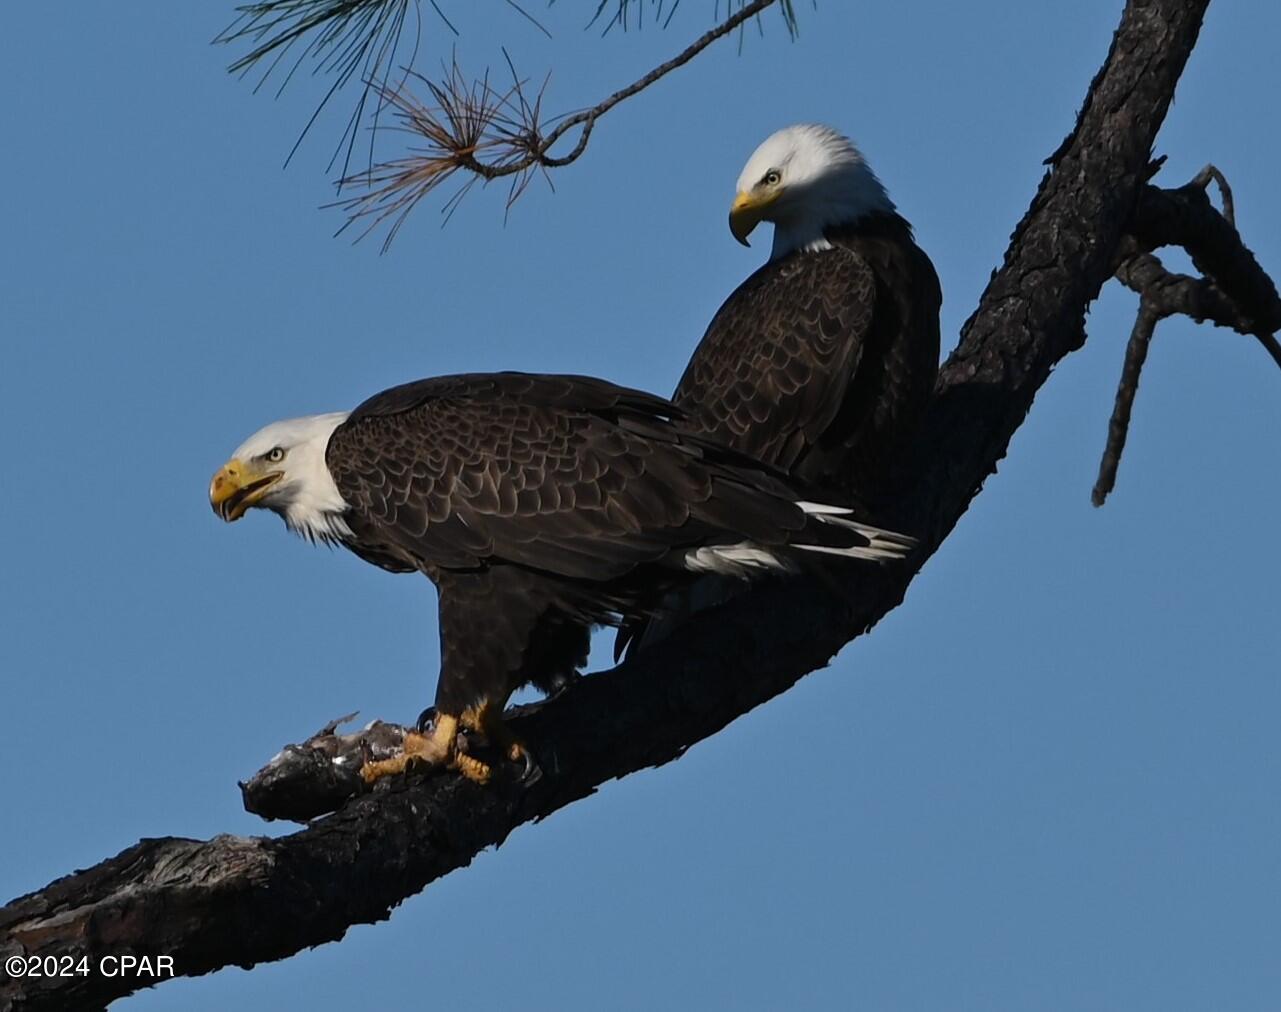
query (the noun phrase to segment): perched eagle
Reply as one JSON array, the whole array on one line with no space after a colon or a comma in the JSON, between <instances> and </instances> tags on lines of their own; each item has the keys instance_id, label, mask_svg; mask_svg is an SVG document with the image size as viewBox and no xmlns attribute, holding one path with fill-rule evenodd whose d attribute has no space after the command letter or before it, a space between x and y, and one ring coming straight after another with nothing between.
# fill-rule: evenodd
<instances>
[{"instance_id":1,"label":"perched eagle","mask_svg":"<svg viewBox=\"0 0 1281 1012\"><path fill-rule=\"evenodd\" d=\"M764 572L797 570L814 552L880 562L904 556L912 540L861 522L850 509L806 501L780 474L714 442L689 434L678 425L679 411L664 399L586 377L499 373L432 378L382 391L348 414L325 414L271 424L249 438L211 480L210 501L216 513L230 523L255 506L279 513L289 529L311 540L338 543L385 570L425 573L439 590L441 657L434 730L407 738L404 756L365 767L367 780L403 769L409 758L450 765L477 781L489 777L490 767L457 747L458 726L479 732L514 760L533 761L499 719L511 693L528 682L547 690L585 663L592 625L637 620L667 592L709 571L747 579Z\"/></svg>"},{"instance_id":2,"label":"perched eagle","mask_svg":"<svg viewBox=\"0 0 1281 1012\"><path fill-rule=\"evenodd\" d=\"M730 231L742 244L762 220L775 225L771 258L732 293L713 318L672 398L687 415L686 426L787 472L806 483L873 502L892 492L895 464L911 436L935 382L939 352L940 287L934 268L861 154L849 140L827 126L791 125L769 137L751 156L739 179L729 218Z\"/></svg>"}]
</instances>

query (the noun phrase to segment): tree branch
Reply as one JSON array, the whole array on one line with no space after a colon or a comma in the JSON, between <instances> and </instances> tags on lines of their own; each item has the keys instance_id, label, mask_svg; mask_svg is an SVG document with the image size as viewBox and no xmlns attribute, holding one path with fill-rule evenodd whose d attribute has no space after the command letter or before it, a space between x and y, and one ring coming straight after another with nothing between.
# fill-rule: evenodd
<instances>
[{"instance_id":1,"label":"tree branch","mask_svg":"<svg viewBox=\"0 0 1281 1012\"><path fill-rule=\"evenodd\" d=\"M411 0L256 0L238 6L236 20L214 38L214 44L252 43L250 51L232 62L228 72L243 75L265 63L265 69L254 91L260 89L294 47L307 41L281 80L278 96L304 62L313 61L315 72L334 79L285 159L287 164L326 105L354 77L365 82L334 155L345 147L349 162L369 98L377 91L369 82L385 78L396 65ZM453 30L433 0L429 0L444 23ZM418 42L416 31L412 51L416 54Z\"/></svg>"},{"instance_id":2,"label":"tree branch","mask_svg":"<svg viewBox=\"0 0 1281 1012\"><path fill-rule=\"evenodd\" d=\"M1207 321L1257 338L1280 368L1281 348L1274 335L1281 326L1281 302L1274 284L1242 241L1235 225L1234 199L1223 173L1209 164L1186 185L1169 191L1149 185L1142 189L1129 236L1121 242L1116 278L1140 296L1140 307L1127 349L1098 477L1091 495L1094 506L1102 506L1114 487L1140 377L1157 322L1173 315L1185 315L1200 323ZM1185 248L1205 278L1171 273L1150 250L1173 244ZM1211 180L1217 183L1223 202L1222 215L1211 206L1206 190Z\"/></svg>"},{"instance_id":3,"label":"tree branch","mask_svg":"<svg viewBox=\"0 0 1281 1012\"><path fill-rule=\"evenodd\" d=\"M1114 486L1121 456L1127 439L1132 410L1140 376L1157 323L1162 316L1145 294L1141 299L1138 314L1126 350L1124 364L1112 415L1109 421L1108 438L1100 466L1099 474L1092 492L1092 502L1097 507L1103 505Z\"/></svg>"},{"instance_id":4,"label":"tree branch","mask_svg":"<svg viewBox=\"0 0 1281 1012\"><path fill-rule=\"evenodd\" d=\"M467 84L455 62L439 83L410 72L398 85L380 84L381 105L392 109L404 130L416 136L420 144L412 155L372 165L366 170L341 178L338 187L363 187L365 192L334 203L348 213L347 227L365 217L370 221L361 238L387 220L392 222L382 248L386 251L413 208L459 170L471 176L444 207L449 214L477 179L489 181L512 176L507 202L509 208L525 190L534 172L567 166L584 154L597 120L623 101L635 95L693 59L714 42L736 30L779 0L751 0L673 57L591 107L546 123L541 117L542 90L532 100L525 96L524 84L508 60L513 80L511 88L502 93L490 85L488 76ZM550 150L576 128L580 129L574 145L564 155L553 155ZM431 103L420 101L405 86L414 77L430 91ZM790 28L794 23L789 1L781 0Z\"/></svg>"},{"instance_id":5,"label":"tree branch","mask_svg":"<svg viewBox=\"0 0 1281 1012\"><path fill-rule=\"evenodd\" d=\"M1142 249L1151 251L1165 246L1179 246L1188 252L1196 269L1236 307L1234 312L1215 322L1243 333L1262 337L1281 330L1281 302L1275 284L1242 241L1233 221L1231 191L1225 189L1225 216L1213 207L1206 192L1208 180L1223 177L1213 166L1208 166L1189 183L1176 189L1163 189L1149 185L1142 188L1131 231Z\"/></svg>"},{"instance_id":6,"label":"tree branch","mask_svg":"<svg viewBox=\"0 0 1281 1012\"><path fill-rule=\"evenodd\" d=\"M793 0L730 0L726 19L674 58L591 108L561 118L549 132L535 105L525 103L521 83L513 71L514 86L504 94L489 89L488 76L469 84L461 79L455 62L441 83L430 82L414 70L421 35L420 0L411 1L418 22L407 62L397 60L411 0L254 0L238 5L236 19L212 40L217 44L250 43L249 51L229 64L229 72L242 75L263 67L255 92L262 87L297 46L296 58L281 77L278 96L305 62L311 61L315 75L332 77L332 82L286 158L287 165L329 101L355 77L363 85L329 166L346 150L338 187L359 184L371 192L336 204L350 210L351 221L369 215L375 220L362 236L390 216L396 216L385 249L414 205L458 168L475 175L444 207L448 213L476 180L516 176L508 196L508 207L526 188L531 172L570 164L584 152L597 117L693 58L715 40L739 28L776 2L790 34L798 30ZM428 150L375 166L372 145L384 113L391 109L407 130L420 133L428 143ZM350 169L359 127L368 118L372 128L368 169L352 174ZM644 0L612 0L617 6L604 31L620 24L626 31L630 12L636 8L638 23L643 23ZM459 109L466 110L469 125L482 116L481 136L451 132ZM582 127L575 146L563 156L552 156L549 149L574 127ZM438 105L425 106L406 90L409 80L424 81ZM500 0L547 36L551 33L516 0ZM425 0L447 29L457 35L439 0ZM601 18L611 0L599 0L589 25ZM475 157L486 148L498 156L486 161ZM679 0L670 7L664 28L674 15ZM661 0L654 17L662 19Z\"/></svg>"},{"instance_id":7,"label":"tree branch","mask_svg":"<svg viewBox=\"0 0 1281 1012\"><path fill-rule=\"evenodd\" d=\"M1062 146L941 376L925 425L917 480L901 515L924 540L910 566L871 573L843 598L810 581L767 586L724 607L617 669L584 678L554 700L517 718L517 729L534 750L544 777L530 789L482 788L451 774L391 783L297 833L280 839L146 840L94 868L71 875L0 910L0 954L99 956L107 954L172 955L177 974L201 974L229 964L249 966L341 937L349 925L383 919L402 900L504 838L514 828L588 795L603 781L677 758L686 749L787 688L900 603L911 577L951 530L1001 458L1054 364L1084 341L1083 313L1114 269L1122 235L1138 206L1149 152L1197 35L1208 0L1129 0L1106 61L1092 84L1074 130ZM152 981L97 975L0 980L0 1009L91 1009Z\"/></svg>"}]
</instances>

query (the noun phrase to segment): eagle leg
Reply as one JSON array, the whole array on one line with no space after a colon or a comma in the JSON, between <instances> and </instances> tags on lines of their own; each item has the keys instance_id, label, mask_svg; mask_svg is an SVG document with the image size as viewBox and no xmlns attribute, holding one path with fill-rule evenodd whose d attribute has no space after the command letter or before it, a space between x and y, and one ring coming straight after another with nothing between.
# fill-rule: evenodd
<instances>
[{"instance_id":1,"label":"eagle leg","mask_svg":"<svg viewBox=\"0 0 1281 1012\"><path fill-rule=\"evenodd\" d=\"M521 782L534 783L541 777L541 771L528 748L510 729L501 717L502 707L487 702L464 711L461 720L464 727L482 734L491 746L502 751L510 761L522 763Z\"/></svg>"},{"instance_id":2,"label":"eagle leg","mask_svg":"<svg viewBox=\"0 0 1281 1012\"><path fill-rule=\"evenodd\" d=\"M471 780L482 784L489 779L490 769L488 765L457 750L456 741L459 717L439 713L429 736L415 731L406 733L401 753L388 759L368 762L361 768L361 776L368 785L386 776L400 774L419 764L437 765L454 768Z\"/></svg>"}]
</instances>

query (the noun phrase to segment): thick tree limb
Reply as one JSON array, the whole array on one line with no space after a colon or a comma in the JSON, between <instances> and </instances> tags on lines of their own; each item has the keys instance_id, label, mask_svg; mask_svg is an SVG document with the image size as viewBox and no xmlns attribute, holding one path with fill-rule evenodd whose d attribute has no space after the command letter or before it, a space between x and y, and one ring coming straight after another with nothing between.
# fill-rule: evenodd
<instances>
[{"instance_id":1,"label":"thick tree limb","mask_svg":"<svg viewBox=\"0 0 1281 1012\"><path fill-rule=\"evenodd\" d=\"M0 955L171 955L179 975L199 974L230 964L248 966L342 937L349 925L383 919L402 900L504 838L515 827L588 795L603 781L679 757L685 749L787 688L899 603L912 576L947 535L999 461L1054 364L1084 341L1083 313L1115 268L1121 240L1139 204L1149 152L1197 35L1208 0L1129 0L1104 66L1093 82L1074 130L1061 147L953 355L944 366L923 436L918 478L901 517L922 536L922 549L910 566L873 573L847 601L810 582L768 587L731 603L620 668L583 679L554 701L518 718L517 730L532 746L545 775L532 789L480 788L453 775L390 784L295 834L281 839L145 840L103 864L69 876L0 910ZM92 1009L152 981L96 975L0 981L0 1009ZM1229 296L1248 306L1248 297L1219 278Z\"/></svg>"}]
</instances>

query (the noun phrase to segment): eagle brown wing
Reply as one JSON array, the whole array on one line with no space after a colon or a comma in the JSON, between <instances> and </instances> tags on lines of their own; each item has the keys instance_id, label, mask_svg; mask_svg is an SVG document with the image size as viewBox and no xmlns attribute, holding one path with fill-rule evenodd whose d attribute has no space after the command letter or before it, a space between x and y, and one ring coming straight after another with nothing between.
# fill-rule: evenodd
<instances>
[{"instance_id":1,"label":"eagle brown wing","mask_svg":"<svg viewBox=\"0 0 1281 1012\"><path fill-rule=\"evenodd\" d=\"M513 563L572 579L607 582L679 548L725 539L727 533L778 544L805 522L783 485L763 471L751 471L716 457L721 451L682 434L670 420L676 409L666 400L585 377L501 373L437 378L384 391L356 409L330 438L325 461L351 511L348 521L358 540L353 547L374 556L392 554L423 570L472 569L494 562Z\"/></svg>"},{"instance_id":2,"label":"eagle brown wing","mask_svg":"<svg viewBox=\"0 0 1281 1012\"><path fill-rule=\"evenodd\" d=\"M827 231L830 249L793 253L760 269L725 302L695 353L674 397L698 431L783 469L798 479L868 503L890 496L904 476L903 459L934 386L938 365L941 292L933 264L913 240L910 225L897 214L879 214Z\"/></svg>"},{"instance_id":3,"label":"eagle brown wing","mask_svg":"<svg viewBox=\"0 0 1281 1012\"><path fill-rule=\"evenodd\" d=\"M687 425L772 465L791 471L806 451L821 440L841 411L843 399L862 357L877 306L876 275L866 260L855 252L839 247L819 252L802 252L760 268L727 299L710 323L672 398L688 415Z\"/></svg>"}]
</instances>

